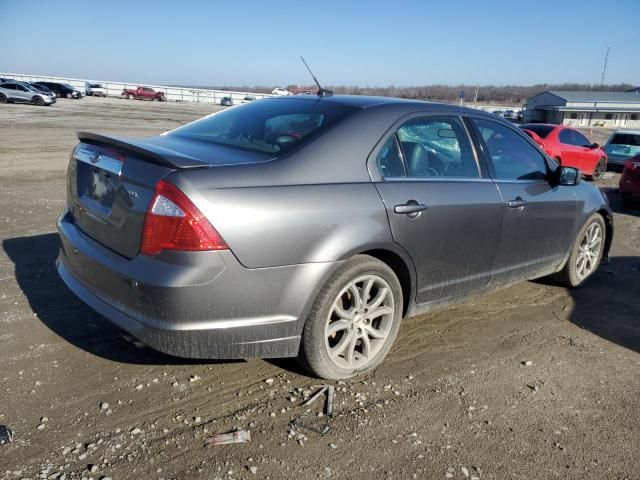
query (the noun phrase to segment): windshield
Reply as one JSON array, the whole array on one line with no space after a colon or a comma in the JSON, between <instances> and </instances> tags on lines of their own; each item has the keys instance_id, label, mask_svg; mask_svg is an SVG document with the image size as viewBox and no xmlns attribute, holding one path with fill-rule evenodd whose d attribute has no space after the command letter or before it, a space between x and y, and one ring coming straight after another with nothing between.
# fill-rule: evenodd
<instances>
[{"instance_id":1,"label":"windshield","mask_svg":"<svg viewBox=\"0 0 640 480\"><path fill-rule=\"evenodd\" d=\"M30 91L37 92L38 90L30 84L22 83L21 85L28 89Z\"/></svg>"},{"instance_id":2,"label":"windshield","mask_svg":"<svg viewBox=\"0 0 640 480\"><path fill-rule=\"evenodd\" d=\"M354 112L357 108L324 101L314 100L264 99L221 111L172 131L172 135L201 140L217 144L239 148L260 153L275 154L281 153L303 143Z\"/></svg>"},{"instance_id":3,"label":"windshield","mask_svg":"<svg viewBox=\"0 0 640 480\"><path fill-rule=\"evenodd\" d=\"M100 84L92 84L91 83L90 88L102 88L104 87Z\"/></svg>"},{"instance_id":4,"label":"windshield","mask_svg":"<svg viewBox=\"0 0 640 480\"><path fill-rule=\"evenodd\" d=\"M523 124L520 128L533 132L542 138L546 138L551 131L555 128L554 126L539 124Z\"/></svg>"},{"instance_id":5,"label":"windshield","mask_svg":"<svg viewBox=\"0 0 640 480\"><path fill-rule=\"evenodd\" d=\"M632 134L615 134L608 143L610 144L623 145L636 146L640 146L640 135Z\"/></svg>"}]
</instances>

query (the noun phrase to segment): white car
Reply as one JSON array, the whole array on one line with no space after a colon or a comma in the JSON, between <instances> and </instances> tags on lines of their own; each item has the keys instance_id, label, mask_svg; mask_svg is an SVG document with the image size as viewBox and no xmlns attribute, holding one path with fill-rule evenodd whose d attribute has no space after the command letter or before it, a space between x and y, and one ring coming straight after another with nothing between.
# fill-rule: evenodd
<instances>
[{"instance_id":1,"label":"white car","mask_svg":"<svg viewBox=\"0 0 640 480\"><path fill-rule=\"evenodd\" d=\"M89 96L99 96L106 97L106 91L105 87L101 84L97 83L91 83L87 82L85 90L86 90L86 94Z\"/></svg>"},{"instance_id":2,"label":"white car","mask_svg":"<svg viewBox=\"0 0 640 480\"><path fill-rule=\"evenodd\" d=\"M29 103L40 106L45 105L50 105L56 102L55 96L38 90L31 85L21 82L10 81L8 82L0 83L0 103L8 103L12 102Z\"/></svg>"},{"instance_id":3,"label":"white car","mask_svg":"<svg viewBox=\"0 0 640 480\"><path fill-rule=\"evenodd\" d=\"M288 95L292 95L292 93L287 90L283 88L277 87L272 91L272 95L284 96Z\"/></svg>"}]
</instances>

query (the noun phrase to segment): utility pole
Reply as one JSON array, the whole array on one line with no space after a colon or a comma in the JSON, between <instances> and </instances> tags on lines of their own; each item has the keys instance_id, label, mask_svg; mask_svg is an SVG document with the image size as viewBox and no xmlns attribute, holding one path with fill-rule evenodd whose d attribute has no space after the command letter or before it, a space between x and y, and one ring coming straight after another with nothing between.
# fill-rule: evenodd
<instances>
[{"instance_id":1,"label":"utility pole","mask_svg":"<svg viewBox=\"0 0 640 480\"><path fill-rule=\"evenodd\" d=\"M610 51L610 46L608 46L604 61L604 63L601 78L601 85L605 84L604 83L605 75L607 67L609 53Z\"/></svg>"},{"instance_id":2,"label":"utility pole","mask_svg":"<svg viewBox=\"0 0 640 480\"><path fill-rule=\"evenodd\" d=\"M474 109L477 105L477 101L478 97L479 86L476 86L475 90L474 101Z\"/></svg>"}]
</instances>

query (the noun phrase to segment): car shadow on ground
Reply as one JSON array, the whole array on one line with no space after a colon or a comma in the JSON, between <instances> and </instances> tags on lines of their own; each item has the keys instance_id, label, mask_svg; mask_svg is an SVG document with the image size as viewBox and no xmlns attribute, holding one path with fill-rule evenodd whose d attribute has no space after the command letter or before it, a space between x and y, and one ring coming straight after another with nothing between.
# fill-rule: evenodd
<instances>
[{"instance_id":1,"label":"car shadow on ground","mask_svg":"<svg viewBox=\"0 0 640 480\"><path fill-rule=\"evenodd\" d=\"M4 251L14 264L17 283L27 299L33 312L50 330L77 347L89 353L114 361L135 364L155 365L176 364L205 364L223 363L209 360L196 360L184 359L167 355L148 348L140 348L125 340L117 327L87 306L70 291L59 277L55 265L59 249L59 238L56 233L8 239L1 241ZM233 359L224 363L232 363Z\"/></svg>"},{"instance_id":2,"label":"car shadow on ground","mask_svg":"<svg viewBox=\"0 0 640 480\"><path fill-rule=\"evenodd\" d=\"M568 291L574 300L574 307L569 317L570 321L576 325L618 345L640 353L640 256L623 256L621 257L610 257L608 265L603 265L582 287Z\"/></svg>"}]
</instances>

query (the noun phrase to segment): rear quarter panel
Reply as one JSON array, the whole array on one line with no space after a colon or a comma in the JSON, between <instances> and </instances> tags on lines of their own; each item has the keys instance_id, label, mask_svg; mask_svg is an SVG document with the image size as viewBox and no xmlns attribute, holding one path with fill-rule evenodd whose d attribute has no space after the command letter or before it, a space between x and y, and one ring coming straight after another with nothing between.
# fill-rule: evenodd
<instances>
[{"instance_id":1,"label":"rear quarter panel","mask_svg":"<svg viewBox=\"0 0 640 480\"><path fill-rule=\"evenodd\" d=\"M337 261L357 252L393 243L384 207L377 191L371 183L303 185L222 189L207 190L206 195L191 194L192 199L222 236L240 262L248 268L270 267L304 263Z\"/></svg>"}]
</instances>

